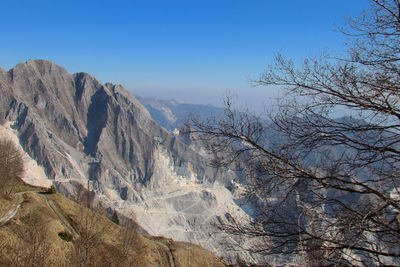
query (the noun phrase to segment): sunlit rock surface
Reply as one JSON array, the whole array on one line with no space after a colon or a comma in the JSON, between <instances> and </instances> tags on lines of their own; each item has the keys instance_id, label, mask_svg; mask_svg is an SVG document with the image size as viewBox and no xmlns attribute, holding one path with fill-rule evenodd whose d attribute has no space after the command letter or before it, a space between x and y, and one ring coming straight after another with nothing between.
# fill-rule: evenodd
<instances>
[{"instance_id":1,"label":"sunlit rock surface","mask_svg":"<svg viewBox=\"0 0 400 267\"><path fill-rule=\"evenodd\" d=\"M40 60L29 60L8 71L0 69L0 115L8 120L8 126L2 130L2 135L12 135L14 139L18 137L20 145L39 166L26 180L33 184L48 186L53 183L61 193L67 196L74 196L82 185L86 188L90 179L90 190L94 192L94 202L99 201L108 208L129 216L133 211L141 227L149 233L197 243L223 256L228 256L229 252L220 246L220 241L229 239L232 244L246 241L232 239L219 232L211 224L233 217L242 220L249 220L248 215L234 202L232 192L226 188L236 177L236 173L224 170L218 170L207 167L205 155L192 146L187 146L178 135L169 132L152 120L147 110L128 92L119 85L103 84L88 74L84 73L69 74L65 69L51 62ZM247 254L242 257L251 258Z\"/></svg>"}]
</instances>

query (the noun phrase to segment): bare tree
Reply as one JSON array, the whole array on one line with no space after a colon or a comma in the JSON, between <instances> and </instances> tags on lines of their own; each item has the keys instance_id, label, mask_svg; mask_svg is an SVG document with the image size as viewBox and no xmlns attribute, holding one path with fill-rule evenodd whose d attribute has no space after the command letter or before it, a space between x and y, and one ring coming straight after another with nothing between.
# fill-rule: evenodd
<instances>
[{"instance_id":1,"label":"bare tree","mask_svg":"<svg viewBox=\"0 0 400 267\"><path fill-rule=\"evenodd\" d=\"M203 121L192 118L186 130L202 141L214 157L213 165L235 168L244 174L246 191L241 200L254 206L253 223L245 225L233 220L224 224L223 229L230 233L257 239L252 246L243 248L260 255L286 255L299 258L308 265L339 264L362 264L366 265L399 264L400 254L400 102L400 0L371 0L371 9L359 17L348 19L341 31L349 37L347 54L342 57L327 55L306 59L300 66L278 53L273 64L254 82L258 85L278 86L285 91L285 95L279 102L277 109L268 113L269 119L263 119L248 112L238 112L228 98L226 105L225 116L221 119ZM343 111L349 116L338 118L338 114Z\"/></svg>"},{"instance_id":2,"label":"bare tree","mask_svg":"<svg viewBox=\"0 0 400 267\"><path fill-rule=\"evenodd\" d=\"M133 266L138 265L137 259L132 256L131 253L132 250L135 250L137 254L140 253L141 249L139 240L139 236L137 232L138 230L138 225L135 219L136 218L135 213L131 210L126 210L125 215L120 218L119 223L122 227L120 231L122 237L122 241L119 247L121 254L121 264L126 265Z\"/></svg>"},{"instance_id":3,"label":"bare tree","mask_svg":"<svg viewBox=\"0 0 400 267\"><path fill-rule=\"evenodd\" d=\"M74 245L73 250L70 255L70 263L76 266L95 266L104 255L98 255L99 246L102 245L101 236L103 233L104 229L97 229L90 214L86 211L87 212L83 212L81 217L82 221L74 225L78 233L78 237L73 241Z\"/></svg>"},{"instance_id":4,"label":"bare tree","mask_svg":"<svg viewBox=\"0 0 400 267\"><path fill-rule=\"evenodd\" d=\"M41 212L38 210L30 213L22 218L20 220L24 223L13 230L17 237L18 237L14 243L9 245L10 256L11 260L10 265L15 266L51 266L55 264L54 260L50 258L53 252L53 248L49 240L47 231L42 230L47 227L48 221L43 221Z\"/></svg>"},{"instance_id":5,"label":"bare tree","mask_svg":"<svg viewBox=\"0 0 400 267\"><path fill-rule=\"evenodd\" d=\"M18 149L16 145L10 140L4 138L0 140L0 185L3 191L3 194L9 196L12 192L17 181L23 177L24 171L24 161L22 152Z\"/></svg>"},{"instance_id":6,"label":"bare tree","mask_svg":"<svg viewBox=\"0 0 400 267\"><path fill-rule=\"evenodd\" d=\"M88 191L82 187L79 187L75 199L82 207L79 208L79 213L75 216L71 217L73 227L77 234L73 242L74 246L70 254L70 264L77 266L108 266L107 255L103 254L99 255L100 248L102 245L102 237L105 231L106 225L102 226L98 224L94 216L101 216L94 213L103 213L104 209L99 206L95 208L92 204L91 209L85 207L88 203L89 200Z\"/></svg>"}]
</instances>

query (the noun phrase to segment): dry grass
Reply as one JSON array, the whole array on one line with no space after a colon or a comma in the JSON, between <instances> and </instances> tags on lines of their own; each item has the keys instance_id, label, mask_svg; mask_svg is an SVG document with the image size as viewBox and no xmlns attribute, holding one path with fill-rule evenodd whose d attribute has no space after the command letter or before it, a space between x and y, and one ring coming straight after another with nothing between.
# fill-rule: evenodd
<instances>
[{"instance_id":1,"label":"dry grass","mask_svg":"<svg viewBox=\"0 0 400 267\"><path fill-rule=\"evenodd\" d=\"M221 267L226 265L224 261L209 251L197 245L185 242L178 242L162 237L148 237L151 239L160 242L164 244L168 247L172 254L174 258L175 267L198 266Z\"/></svg>"},{"instance_id":2,"label":"dry grass","mask_svg":"<svg viewBox=\"0 0 400 267\"><path fill-rule=\"evenodd\" d=\"M34 187L23 184L17 184L14 191L23 193L13 194L11 201L0 197L0 217L15 204L22 204L14 218L0 228L0 266L17 266L39 265L48 266L178 266L208 266L225 266L222 262L210 252L200 247L187 243L177 242L161 237L147 237L134 233L131 238L127 239L127 230L117 225L108 219L58 194L45 194L46 189ZM72 233L73 241L68 242L59 237L60 232Z\"/></svg>"}]
</instances>

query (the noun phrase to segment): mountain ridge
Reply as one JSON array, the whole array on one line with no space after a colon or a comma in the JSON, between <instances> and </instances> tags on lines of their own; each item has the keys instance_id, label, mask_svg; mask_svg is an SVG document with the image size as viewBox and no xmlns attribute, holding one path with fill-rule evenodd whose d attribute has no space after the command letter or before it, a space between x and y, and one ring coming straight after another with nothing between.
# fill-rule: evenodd
<instances>
[{"instance_id":1,"label":"mountain ridge","mask_svg":"<svg viewBox=\"0 0 400 267\"><path fill-rule=\"evenodd\" d=\"M237 178L237 173L226 169L214 169L206 165L207 158L193 147L186 145L180 137L172 134L156 123L145 108L121 86L108 83L103 84L91 75L84 73L69 74L65 69L51 62L40 60L29 60L6 72L0 73L0 111L3 111L3 118L11 122L12 127L17 131L22 148L44 169L47 176L63 195L71 197L77 194L78 189L89 184L93 203L101 203L111 212L115 211L127 215L131 209L136 211L138 222L146 231L153 234L176 238L180 241L190 241L204 246L220 255L234 257L236 253L230 254L219 245L225 234L217 232L213 225L227 217L249 218L248 216L233 200L233 193L226 188ZM232 240L237 246L242 240Z\"/></svg>"}]
</instances>

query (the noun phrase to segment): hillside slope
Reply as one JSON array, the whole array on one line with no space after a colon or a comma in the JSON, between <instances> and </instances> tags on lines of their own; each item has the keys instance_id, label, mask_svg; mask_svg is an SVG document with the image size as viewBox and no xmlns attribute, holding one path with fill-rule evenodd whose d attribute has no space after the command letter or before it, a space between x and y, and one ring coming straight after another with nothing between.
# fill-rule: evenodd
<instances>
[{"instance_id":1,"label":"hillside slope","mask_svg":"<svg viewBox=\"0 0 400 267\"><path fill-rule=\"evenodd\" d=\"M210 252L198 246L192 244L174 241L170 239L142 235L133 233L102 216L58 194L47 194L45 189L26 185L21 183L17 186L16 191L12 196L11 201L0 197L0 265L13 266L27 266L31 264L38 266L171 266L224 266L224 263ZM72 234L72 240L66 240L62 233ZM11 212L15 215L5 221L3 217ZM125 238L132 233L132 239Z\"/></svg>"}]
</instances>

